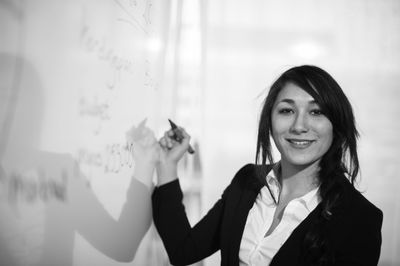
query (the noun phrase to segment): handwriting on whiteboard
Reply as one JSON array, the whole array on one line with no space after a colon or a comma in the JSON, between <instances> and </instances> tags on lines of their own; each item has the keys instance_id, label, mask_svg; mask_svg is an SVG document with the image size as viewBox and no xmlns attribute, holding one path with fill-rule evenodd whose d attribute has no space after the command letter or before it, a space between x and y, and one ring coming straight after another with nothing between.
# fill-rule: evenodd
<instances>
[{"instance_id":1,"label":"handwriting on whiteboard","mask_svg":"<svg viewBox=\"0 0 400 266\"><path fill-rule=\"evenodd\" d=\"M4 183L8 186L7 201L12 204L18 202L26 202L33 203L39 201L45 202L50 200L65 201L67 200L67 187L68 175L66 170L62 170L61 175L61 180L47 175L43 169L34 169L36 170L25 173L19 172L13 172L4 179L6 179Z\"/></svg>"},{"instance_id":2,"label":"handwriting on whiteboard","mask_svg":"<svg viewBox=\"0 0 400 266\"><path fill-rule=\"evenodd\" d=\"M116 143L106 145L105 148L102 152L96 152L90 151L86 149L80 149L78 152L78 157L77 159L80 165L82 164L93 167L97 167L102 168L104 173L118 173L125 167L132 168L134 163L132 154L133 146L124 145Z\"/></svg>"},{"instance_id":3,"label":"handwriting on whiteboard","mask_svg":"<svg viewBox=\"0 0 400 266\"><path fill-rule=\"evenodd\" d=\"M114 2L119 9L124 13L124 17L118 18L119 21L128 23L139 29L143 32L148 35L149 34L148 27L151 23L151 14L152 0L114 0Z\"/></svg>"},{"instance_id":4,"label":"handwriting on whiteboard","mask_svg":"<svg viewBox=\"0 0 400 266\"><path fill-rule=\"evenodd\" d=\"M94 54L98 60L105 62L114 72L114 76L112 81L109 81L107 85L109 89L114 89L116 86L121 72L124 72L130 75L134 74L134 64L133 60L125 57L117 53L113 47L109 44L107 42L105 38L98 37L93 35L90 30L90 26L84 25L81 30L80 36L81 44L83 48L87 53Z\"/></svg>"}]
</instances>

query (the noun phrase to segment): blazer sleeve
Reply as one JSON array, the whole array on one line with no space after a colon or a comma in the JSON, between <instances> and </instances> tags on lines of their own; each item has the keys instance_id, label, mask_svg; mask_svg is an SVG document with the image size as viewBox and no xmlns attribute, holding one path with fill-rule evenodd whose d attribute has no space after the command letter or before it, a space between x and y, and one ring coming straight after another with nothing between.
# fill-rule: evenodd
<instances>
[{"instance_id":1,"label":"blazer sleeve","mask_svg":"<svg viewBox=\"0 0 400 266\"><path fill-rule=\"evenodd\" d=\"M201 220L192 228L187 218L183 203L182 202L183 196L179 181L179 179L155 188L152 198L153 210L153 218L155 225L167 251L171 265L188 265L200 260L216 252L220 247L220 230L225 202L230 186L226 188L222 196Z\"/></svg>"}]
</instances>

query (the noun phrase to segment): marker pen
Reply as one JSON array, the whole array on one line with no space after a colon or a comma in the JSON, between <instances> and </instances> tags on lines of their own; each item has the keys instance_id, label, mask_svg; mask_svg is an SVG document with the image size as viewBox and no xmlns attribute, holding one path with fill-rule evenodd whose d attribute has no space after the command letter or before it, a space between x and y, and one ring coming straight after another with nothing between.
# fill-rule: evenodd
<instances>
[{"instance_id":1,"label":"marker pen","mask_svg":"<svg viewBox=\"0 0 400 266\"><path fill-rule=\"evenodd\" d=\"M181 143L182 139L184 138L183 135L182 131L180 130L176 124L169 119L168 119L171 126L171 128L173 131L174 132L173 139L178 142ZM188 150L189 154L194 154L195 152L193 148L192 148L190 144L189 145Z\"/></svg>"}]
</instances>

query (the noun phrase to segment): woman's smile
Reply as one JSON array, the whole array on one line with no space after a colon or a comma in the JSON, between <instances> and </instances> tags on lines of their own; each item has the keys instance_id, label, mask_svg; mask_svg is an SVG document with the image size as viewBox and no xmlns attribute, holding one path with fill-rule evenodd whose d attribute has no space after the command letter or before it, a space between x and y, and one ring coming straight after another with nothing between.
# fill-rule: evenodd
<instances>
[{"instance_id":1,"label":"woman's smile","mask_svg":"<svg viewBox=\"0 0 400 266\"><path fill-rule=\"evenodd\" d=\"M305 149L311 146L314 142L314 140L301 139L297 139L287 138L289 139L285 139L292 145L293 148L300 149Z\"/></svg>"}]
</instances>

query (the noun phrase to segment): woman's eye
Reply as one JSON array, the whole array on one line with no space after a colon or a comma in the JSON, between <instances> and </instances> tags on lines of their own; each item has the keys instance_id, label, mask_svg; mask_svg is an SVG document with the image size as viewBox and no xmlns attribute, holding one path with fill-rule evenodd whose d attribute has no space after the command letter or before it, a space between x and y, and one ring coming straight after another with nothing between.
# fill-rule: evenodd
<instances>
[{"instance_id":1,"label":"woman's eye","mask_svg":"<svg viewBox=\"0 0 400 266\"><path fill-rule=\"evenodd\" d=\"M309 112L313 115L319 115L317 116L322 115L323 115L323 112L319 109L314 109Z\"/></svg>"},{"instance_id":2,"label":"woman's eye","mask_svg":"<svg viewBox=\"0 0 400 266\"><path fill-rule=\"evenodd\" d=\"M278 110L278 113L281 114L288 114L293 113L293 110L289 108L282 108Z\"/></svg>"}]
</instances>

